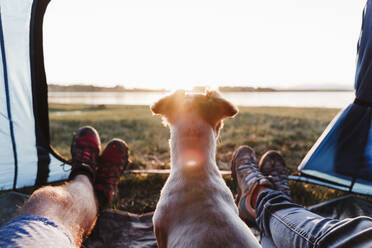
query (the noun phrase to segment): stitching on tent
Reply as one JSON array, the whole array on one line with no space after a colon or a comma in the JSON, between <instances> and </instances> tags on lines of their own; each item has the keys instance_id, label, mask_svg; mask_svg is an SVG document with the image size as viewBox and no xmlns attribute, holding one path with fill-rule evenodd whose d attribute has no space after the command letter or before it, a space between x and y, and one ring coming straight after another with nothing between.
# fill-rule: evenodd
<instances>
[{"instance_id":1,"label":"stitching on tent","mask_svg":"<svg viewBox=\"0 0 372 248\"><path fill-rule=\"evenodd\" d=\"M17 189L16 188L18 169L18 162L16 146L12 116L10 104L9 85L8 79L7 64L6 56L5 51L4 36L3 31L2 18L1 14L2 12L0 7L0 46L2 57L3 68L3 72L5 87L6 98L7 106L7 110L9 122L10 132L12 143L13 152L14 158L14 176L13 189Z\"/></svg>"}]
</instances>

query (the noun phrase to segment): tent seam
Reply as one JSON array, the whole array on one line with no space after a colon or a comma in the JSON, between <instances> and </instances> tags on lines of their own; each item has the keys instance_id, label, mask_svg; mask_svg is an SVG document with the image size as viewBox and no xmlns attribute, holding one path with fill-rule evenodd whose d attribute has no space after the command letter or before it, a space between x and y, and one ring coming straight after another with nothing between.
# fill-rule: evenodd
<instances>
[{"instance_id":1,"label":"tent seam","mask_svg":"<svg viewBox=\"0 0 372 248\"><path fill-rule=\"evenodd\" d=\"M1 14L2 12L0 7L0 46L2 57L3 68L3 72L5 88L7 106L7 110L9 122L10 133L12 144L14 160L14 174L13 189L17 189L16 188L18 169L18 162L16 144L14 132L14 128L13 124L11 108L10 103L9 83L8 78L7 63L5 51L4 36L3 31L2 16Z\"/></svg>"}]
</instances>

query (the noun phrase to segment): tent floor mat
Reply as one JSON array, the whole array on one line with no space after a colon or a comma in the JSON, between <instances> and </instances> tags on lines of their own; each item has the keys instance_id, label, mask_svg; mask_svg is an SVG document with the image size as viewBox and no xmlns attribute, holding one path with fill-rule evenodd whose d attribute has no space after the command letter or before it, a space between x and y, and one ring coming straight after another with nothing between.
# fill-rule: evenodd
<instances>
[{"instance_id":1,"label":"tent floor mat","mask_svg":"<svg viewBox=\"0 0 372 248\"><path fill-rule=\"evenodd\" d=\"M105 210L98 218L96 225L88 239L84 241L83 247L93 248L104 247L112 248L117 247L139 247L144 248L157 247L155 237L153 233L152 212L142 215L138 215L123 211L115 210ZM348 195L317 204L308 208L309 210L322 216L340 219L350 218L360 216L372 216L372 202L365 198L353 195ZM16 211L29 196L14 192L10 192L0 195L0 225L4 224L16 215ZM252 226L252 231L257 235L259 231Z\"/></svg>"},{"instance_id":2,"label":"tent floor mat","mask_svg":"<svg viewBox=\"0 0 372 248\"><path fill-rule=\"evenodd\" d=\"M309 210L313 212L322 216L342 220L348 218L352 218L360 216L372 216L372 201L366 198L355 195L350 194L333 199L308 207Z\"/></svg>"},{"instance_id":3,"label":"tent floor mat","mask_svg":"<svg viewBox=\"0 0 372 248\"><path fill-rule=\"evenodd\" d=\"M20 206L22 206L24 202L28 199L28 195L16 192L7 192L9 193L4 193L0 195L0 226L1 226L7 222L14 217L15 217Z\"/></svg>"},{"instance_id":4,"label":"tent floor mat","mask_svg":"<svg viewBox=\"0 0 372 248\"><path fill-rule=\"evenodd\" d=\"M157 247L156 240L153 231L152 217L153 212L142 215L138 215L127 212L116 210L105 210L99 217L96 225L88 239L85 240L84 246L89 248L108 247L139 247L144 248Z\"/></svg>"}]
</instances>

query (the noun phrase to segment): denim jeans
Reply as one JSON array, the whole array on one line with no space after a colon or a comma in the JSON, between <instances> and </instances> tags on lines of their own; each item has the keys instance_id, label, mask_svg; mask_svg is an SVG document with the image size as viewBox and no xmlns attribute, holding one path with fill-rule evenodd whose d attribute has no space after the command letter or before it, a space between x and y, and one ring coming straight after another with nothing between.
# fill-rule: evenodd
<instances>
[{"instance_id":1,"label":"denim jeans","mask_svg":"<svg viewBox=\"0 0 372 248\"><path fill-rule=\"evenodd\" d=\"M264 248L266 242L271 239L273 244L277 247L289 248L308 247L346 247L350 248L359 247L372 247L372 218L363 216L341 220L326 218L313 213L301 206L292 203L288 197L280 191L270 190L266 190L258 196L256 211L257 215L256 221L264 237L262 244Z\"/></svg>"},{"instance_id":2,"label":"denim jeans","mask_svg":"<svg viewBox=\"0 0 372 248\"><path fill-rule=\"evenodd\" d=\"M75 246L74 240L68 230L52 221L43 217L35 215L25 215L13 219L0 228L0 248L47 248L51 247L56 248L74 248Z\"/></svg>"}]
</instances>

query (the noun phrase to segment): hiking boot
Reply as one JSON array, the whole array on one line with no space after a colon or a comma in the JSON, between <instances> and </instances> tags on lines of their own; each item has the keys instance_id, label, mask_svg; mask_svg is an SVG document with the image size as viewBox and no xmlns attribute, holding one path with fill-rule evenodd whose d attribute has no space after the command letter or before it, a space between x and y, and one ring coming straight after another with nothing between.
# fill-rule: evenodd
<instances>
[{"instance_id":1,"label":"hiking boot","mask_svg":"<svg viewBox=\"0 0 372 248\"><path fill-rule=\"evenodd\" d=\"M253 222L256 217L255 206L252 205L252 200L258 195L252 196L257 193L256 190L258 186L262 186L270 188L273 188L273 186L269 180L260 172L257 166L257 161L256 156L254 151L251 147L247 146L241 146L234 152L231 163L232 176L236 186L238 194L236 199L236 203L238 207L239 211L239 215L244 221Z\"/></svg>"},{"instance_id":2,"label":"hiking boot","mask_svg":"<svg viewBox=\"0 0 372 248\"><path fill-rule=\"evenodd\" d=\"M291 194L288 177L288 170L284 160L280 153L276 151L267 151L262 157L259 163L259 168L262 173L269 179L274 186L276 190L278 190L290 197Z\"/></svg>"},{"instance_id":3,"label":"hiking boot","mask_svg":"<svg viewBox=\"0 0 372 248\"><path fill-rule=\"evenodd\" d=\"M127 144L123 140L119 139L114 139L109 142L99 158L99 164L97 172L97 175L94 187L95 187L96 195L99 203L100 209L106 208L112 201L117 192L117 187L122 173L128 164L129 150Z\"/></svg>"},{"instance_id":4,"label":"hiking boot","mask_svg":"<svg viewBox=\"0 0 372 248\"><path fill-rule=\"evenodd\" d=\"M69 178L70 180L74 179L77 175L82 174L86 175L90 180L93 184L95 179L96 173L97 162L99 154L101 150L101 144L98 132L94 128L89 126L85 126L80 128L73 137L71 148L71 153L72 157L71 162L71 172Z\"/></svg>"}]
</instances>

